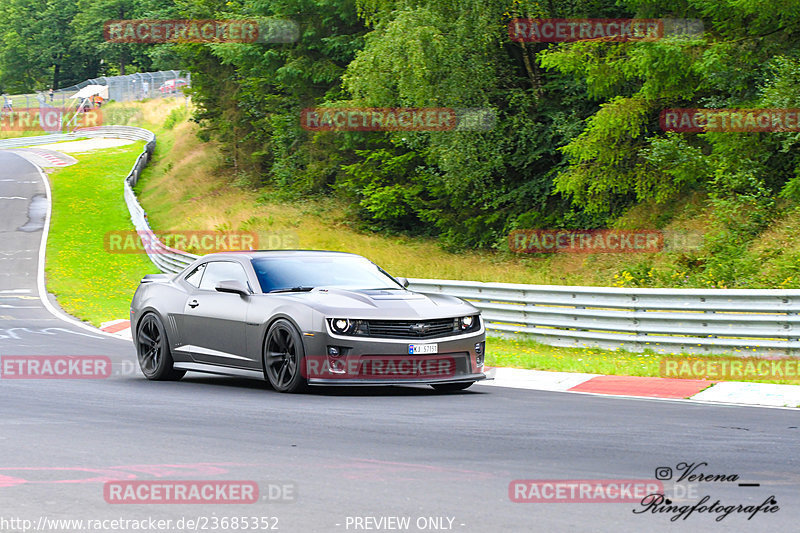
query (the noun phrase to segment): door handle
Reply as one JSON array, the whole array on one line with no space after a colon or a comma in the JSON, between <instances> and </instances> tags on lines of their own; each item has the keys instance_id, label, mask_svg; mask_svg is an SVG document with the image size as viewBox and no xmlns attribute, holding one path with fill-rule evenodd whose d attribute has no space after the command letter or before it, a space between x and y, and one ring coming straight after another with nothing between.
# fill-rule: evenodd
<instances>
[{"instance_id":1,"label":"door handle","mask_svg":"<svg viewBox=\"0 0 800 533\"><path fill-rule=\"evenodd\" d=\"M198 306L199 306L199 302L197 300L193 300L188 303L189 307L194 308Z\"/></svg>"}]
</instances>

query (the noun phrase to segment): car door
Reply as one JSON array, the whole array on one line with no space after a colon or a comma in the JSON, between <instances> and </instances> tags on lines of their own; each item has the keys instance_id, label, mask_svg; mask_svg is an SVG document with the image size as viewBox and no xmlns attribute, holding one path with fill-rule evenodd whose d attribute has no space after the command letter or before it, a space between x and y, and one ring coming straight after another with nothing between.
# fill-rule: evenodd
<instances>
[{"instance_id":1,"label":"car door","mask_svg":"<svg viewBox=\"0 0 800 533\"><path fill-rule=\"evenodd\" d=\"M242 265L235 261L221 260L207 262L199 286L187 295L183 310L181 339L184 344L183 349L190 352L193 360L200 363L247 368L259 368L258 363L247 357L247 351L245 331L247 314L250 298L235 294L218 292L214 289L220 281L238 281L246 287L252 286Z\"/></svg>"}]
</instances>

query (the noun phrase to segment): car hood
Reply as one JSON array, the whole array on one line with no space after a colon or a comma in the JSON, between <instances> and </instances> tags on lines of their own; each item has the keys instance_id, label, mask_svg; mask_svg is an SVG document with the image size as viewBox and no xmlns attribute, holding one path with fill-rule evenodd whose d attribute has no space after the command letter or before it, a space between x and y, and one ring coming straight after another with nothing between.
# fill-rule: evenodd
<instances>
[{"instance_id":1,"label":"car hood","mask_svg":"<svg viewBox=\"0 0 800 533\"><path fill-rule=\"evenodd\" d=\"M444 318L478 313L477 308L457 298L439 294L431 294L427 295L404 290L352 290L336 288L318 288L308 292L286 293L281 296L302 302L327 316L339 316L358 319L378 318L383 319L425 319Z\"/></svg>"}]
</instances>

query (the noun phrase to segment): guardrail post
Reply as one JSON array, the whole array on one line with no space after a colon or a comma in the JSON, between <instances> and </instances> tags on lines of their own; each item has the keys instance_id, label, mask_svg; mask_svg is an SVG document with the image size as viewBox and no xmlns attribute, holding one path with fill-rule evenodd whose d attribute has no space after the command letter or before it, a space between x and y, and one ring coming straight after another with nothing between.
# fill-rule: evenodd
<instances>
[{"instance_id":1,"label":"guardrail post","mask_svg":"<svg viewBox=\"0 0 800 533\"><path fill-rule=\"evenodd\" d=\"M789 332L786 339L787 341L787 346L784 352L787 357L792 357L798 354L798 350L791 347L793 342L800 340L800 337L794 336ZM793 333L794 327L791 317L799 315L798 313L793 311L786 311L787 320L784 324L784 329ZM785 305L790 303L789 298L783 298L782 301Z\"/></svg>"},{"instance_id":2,"label":"guardrail post","mask_svg":"<svg viewBox=\"0 0 800 533\"><path fill-rule=\"evenodd\" d=\"M706 313L709 314L715 314L715 310L707 310ZM714 351L713 350L707 347L705 347L706 354L707 353ZM709 335L706 337L711 338L718 338L718 335ZM705 302L705 298L701 298L701 302ZM708 327L708 323L706 323L702 324L706 327Z\"/></svg>"}]
</instances>

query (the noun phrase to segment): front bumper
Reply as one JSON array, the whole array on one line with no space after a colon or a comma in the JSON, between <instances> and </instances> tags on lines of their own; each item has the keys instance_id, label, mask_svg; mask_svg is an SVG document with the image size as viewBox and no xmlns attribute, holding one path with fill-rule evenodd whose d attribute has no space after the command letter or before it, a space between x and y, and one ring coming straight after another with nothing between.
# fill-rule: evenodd
<instances>
[{"instance_id":1,"label":"front bumper","mask_svg":"<svg viewBox=\"0 0 800 533\"><path fill-rule=\"evenodd\" d=\"M388 339L335 335L329 332L304 333L305 363L305 377L310 385L394 385L463 383L490 379L484 371L483 360L485 356L485 332L482 327L480 331L457 336L422 339ZM437 353L428 355L408 353L410 344L437 344ZM338 352L337 356L331 356L331 348Z\"/></svg>"},{"instance_id":2,"label":"front bumper","mask_svg":"<svg viewBox=\"0 0 800 533\"><path fill-rule=\"evenodd\" d=\"M310 385L341 386L375 386L398 385L430 385L452 383L474 382L489 379L494 379L488 377L483 373L478 373L447 379L360 379L355 378L345 379L333 379L315 378L307 380Z\"/></svg>"}]
</instances>

